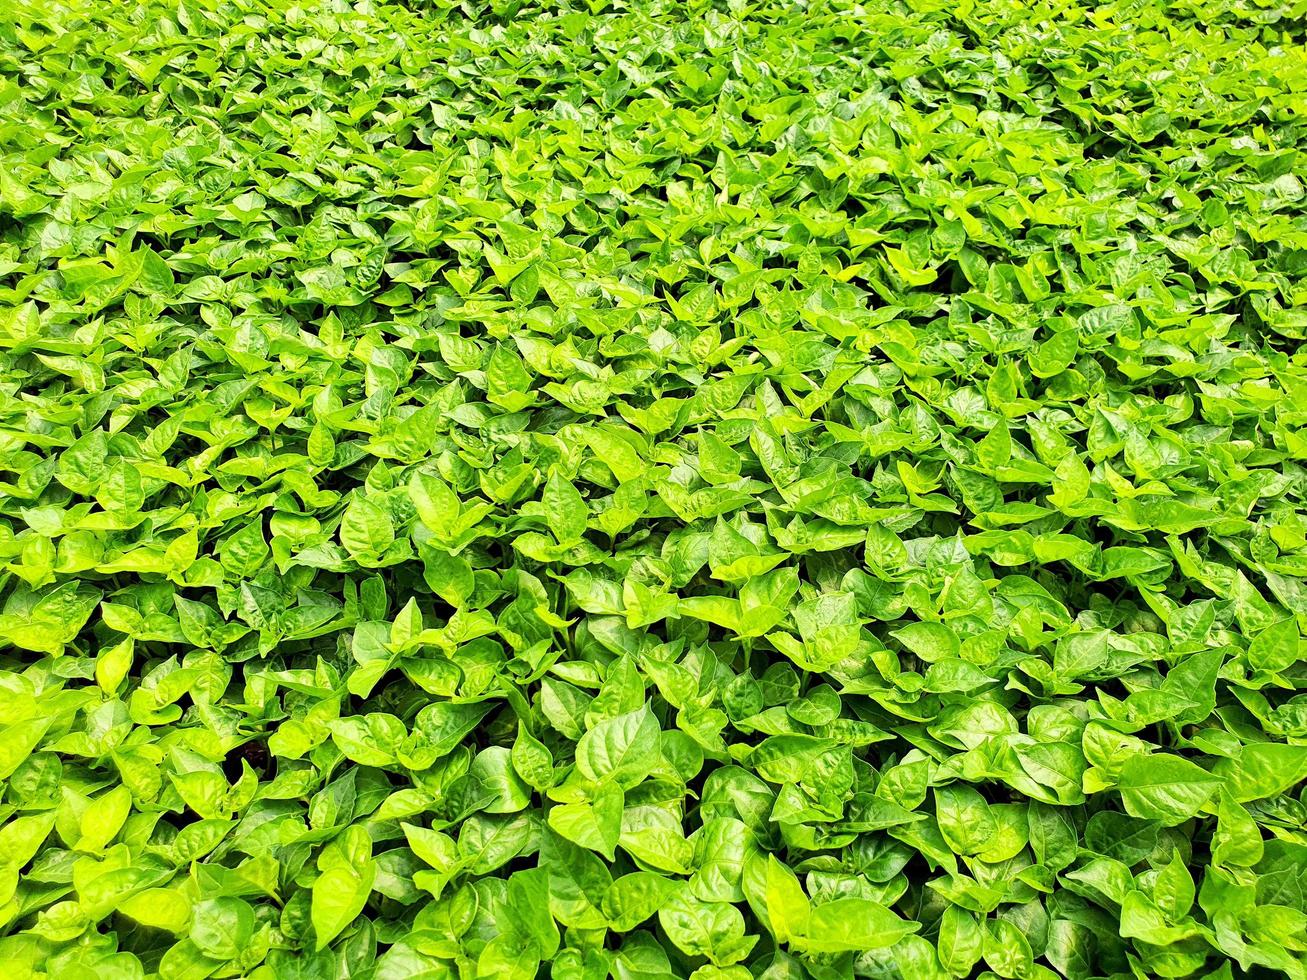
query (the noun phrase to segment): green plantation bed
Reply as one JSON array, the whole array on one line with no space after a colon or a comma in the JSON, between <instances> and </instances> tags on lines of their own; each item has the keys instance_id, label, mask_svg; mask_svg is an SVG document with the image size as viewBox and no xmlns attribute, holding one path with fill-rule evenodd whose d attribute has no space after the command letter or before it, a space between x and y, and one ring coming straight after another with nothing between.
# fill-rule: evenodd
<instances>
[{"instance_id":1,"label":"green plantation bed","mask_svg":"<svg viewBox=\"0 0 1307 980\"><path fill-rule=\"evenodd\" d=\"M1283 2L600 2L575 4L209 0L17 0L0 12L0 969L6 978L338 980L825 980L1307 978L1307 677L1301 628L1307 620L1307 199L1307 4Z\"/></svg>"}]
</instances>

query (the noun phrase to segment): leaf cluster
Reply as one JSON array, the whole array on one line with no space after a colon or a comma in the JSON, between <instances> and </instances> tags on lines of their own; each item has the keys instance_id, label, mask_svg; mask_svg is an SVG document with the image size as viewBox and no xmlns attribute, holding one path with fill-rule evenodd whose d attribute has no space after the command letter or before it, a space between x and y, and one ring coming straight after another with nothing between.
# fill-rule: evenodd
<instances>
[{"instance_id":1,"label":"leaf cluster","mask_svg":"<svg viewBox=\"0 0 1307 980\"><path fill-rule=\"evenodd\" d=\"M1307 432L1307 66L1303 0L888 0L878 3L759 0L313 0L15 0L0 10L0 959L6 976L408 980L892 980L1307 977Z\"/></svg>"}]
</instances>

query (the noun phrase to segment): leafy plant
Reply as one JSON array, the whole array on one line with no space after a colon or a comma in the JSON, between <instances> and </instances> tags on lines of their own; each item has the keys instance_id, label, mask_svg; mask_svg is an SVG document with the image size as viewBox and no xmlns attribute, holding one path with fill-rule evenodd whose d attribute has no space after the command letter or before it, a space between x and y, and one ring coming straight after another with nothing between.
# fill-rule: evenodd
<instances>
[{"instance_id":1,"label":"leafy plant","mask_svg":"<svg viewBox=\"0 0 1307 980\"><path fill-rule=\"evenodd\" d=\"M1307 676L1301 630L1307 619L1307 350L1304 4L1269 0L888 2L385 2L381 0L16 0L0 12L0 953L6 976L490 978L497 980L950 978L1307 977Z\"/></svg>"}]
</instances>

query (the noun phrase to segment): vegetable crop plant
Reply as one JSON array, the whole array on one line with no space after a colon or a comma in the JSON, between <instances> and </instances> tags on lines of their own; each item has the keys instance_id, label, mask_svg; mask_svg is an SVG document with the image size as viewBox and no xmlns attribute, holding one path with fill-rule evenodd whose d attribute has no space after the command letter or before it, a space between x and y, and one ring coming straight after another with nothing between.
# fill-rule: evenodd
<instances>
[{"instance_id":1,"label":"vegetable crop plant","mask_svg":"<svg viewBox=\"0 0 1307 980\"><path fill-rule=\"evenodd\" d=\"M1307 0L7 0L0 12L0 975L58 980L402 980L1307 979L1307 107Z\"/></svg>"}]
</instances>

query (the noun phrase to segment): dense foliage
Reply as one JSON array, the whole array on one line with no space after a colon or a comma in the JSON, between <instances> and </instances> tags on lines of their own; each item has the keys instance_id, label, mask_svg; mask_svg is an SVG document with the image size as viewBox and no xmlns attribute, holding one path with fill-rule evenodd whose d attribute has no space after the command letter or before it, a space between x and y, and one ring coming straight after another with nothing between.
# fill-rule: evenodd
<instances>
[{"instance_id":1,"label":"dense foliage","mask_svg":"<svg viewBox=\"0 0 1307 980\"><path fill-rule=\"evenodd\" d=\"M1299 625L1307 622L1307 199L1307 5L1261 0L622 1L554 4L345 0L19 0L0 13L0 953L4 977L212 977L776 980L1307 976L1307 673Z\"/></svg>"}]
</instances>

